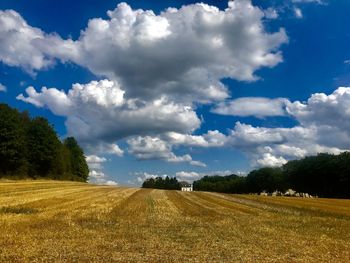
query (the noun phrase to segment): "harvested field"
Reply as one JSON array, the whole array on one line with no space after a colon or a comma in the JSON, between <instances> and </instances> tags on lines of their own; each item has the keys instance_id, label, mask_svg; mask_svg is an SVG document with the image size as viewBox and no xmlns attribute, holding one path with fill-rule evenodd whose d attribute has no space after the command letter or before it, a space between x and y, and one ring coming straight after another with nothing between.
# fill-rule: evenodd
<instances>
[{"instance_id":1,"label":"harvested field","mask_svg":"<svg viewBox=\"0 0 350 263\"><path fill-rule=\"evenodd\" d=\"M45 181L1 181L0 189L0 262L350 262L350 200L328 199L312 199L221 194L215 193L168 191L120 187L98 186L80 183Z\"/></svg>"}]
</instances>

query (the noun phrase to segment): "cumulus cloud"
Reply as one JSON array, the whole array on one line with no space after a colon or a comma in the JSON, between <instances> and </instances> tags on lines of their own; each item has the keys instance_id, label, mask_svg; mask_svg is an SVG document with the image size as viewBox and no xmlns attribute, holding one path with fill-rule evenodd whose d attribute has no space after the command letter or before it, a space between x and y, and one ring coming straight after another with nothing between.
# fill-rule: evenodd
<instances>
[{"instance_id":1,"label":"cumulus cloud","mask_svg":"<svg viewBox=\"0 0 350 263\"><path fill-rule=\"evenodd\" d=\"M276 18L276 13L273 9L263 10L246 0L228 1L228 7L224 10L202 3L185 5L178 9L171 7L156 15L152 10L132 9L127 3L121 3L113 10L107 11L107 18L92 18L77 40L63 39L58 34L48 34L37 28L32 27L15 11L3 11L1 23L6 26L0 33L0 39L8 39L8 35L21 46L12 45L8 42L2 41L5 53L0 55L0 60L6 64L34 72L48 67L54 64L56 60L72 62L87 68L96 75L106 77L110 80L93 81L86 84L74 84L69 91L43 87L40 92L29 86L24 94L20 94L16 98L39 107L46 107L55 114L66 117L66 125L68 134L77 138L91 154L112 153L122 157L124 151L115 143L119 140L132 137L129 141L131 145L129 151L139 159L159 158L170 162L179 163L184 162L199 166L206 166L201 162L193 159L189 154L175 155L173 147L179 145L205 147L220 147L224 145L226 136L217 131L210 131L206 134L196 136L191 134L200 127L201 122L196 113L196 105L226 100L230 95L226 86L220 80L224 78L230 78L242 81L253 81L258 79L254 72L263 67L273 67L283 60L279 47L289 40L283 28L273 32L265 30L266 19ZM148 141L150 137L159 139L165 143L153 142L155 148L148 152L135 146L138 137ZM25 50L22 56L16 49Z\"/></svg>"},{"instance_id":2,"label":"cumulus cloud","mask_svg":"<svg viewBox=\"0 0 350 263\"><path fill-rule=\"evenodd\" d=\"M244 172L238 171L224 170L220 170L218 171L214 171L200 172L188 171L184 171L176 172L175 177L176 175L177 179L187 181L192 182L201 178L205 176L214 176L216 175L221 176L225 176L233 174L243 176L247 174Z\"/></svg>"},{"instance_id":3,"label":"cumulus cloud","mask_svg":"<svg viewBox=\"0 0 350 263\"><path fill-rule=\"evenodd\" d=\"M216 130L210 130L205 134L199 135L183 134L172 132L167 133L163 136L164 140L168 141L169 142L173 145L196 146L201 147L220 147L225 145L226 141L226 136L218 131Z\"/></svg>"},{"instance_id":4,"label":"cumulus cloud","mask_svg":"<svg viewBox=\"0 0 350 263\"><path fill-rule=\"evenodd\" d=\"M102 163L106 162L107 160L106 158L97 156L98 155L90 155L86 156L86 161L89 167L89 169L102 169Z\"/></svg>"},{"instance_id":5,"label":"cumulus cloud","mask_svg":"<svg viewBox=\"0 0 350 263\"><path fill-rule=\"evenodd\" d=\"M328 135L323 131L323 127L318 127L313 125L307 126L297 126L290 128L277 128L255 127L237 122L235 126L231 131L228 139L230 146L240 149L248 154L251 159L253 166L277 166L283 164L286 160L304 157L308 155L313 155L322 152L337 154L350 148L349 143L341 145L340 148L334 146L332 142L329 141L329 133Z\"/></svg>"},{"instance_id":6,"label":"cumulus cloud","mask_svg":"<svg viewBox=\"0 0 350 263\"><path fill-rule=\"evenodd\" d=\"M206 166L203 162L193 160L191 156L187 154L180 156L175 155L172 151L172 145L169 143L157 137L153 137L147 136L143 137L139 136L130 139L127 141L129 145L129 152L135 156L140 160L161 159L166 161L175 163L186 162L192 165L205 167Z\"/></svg>"},{"instance_id":7,"label":"cumulus cloud","mask_svg":"<svg viewBox=\"0 0 350 263\"><path fill-rule=\"evenodd\" d=\"M316 93L311 96L305 103L298 101L288 104L286 109L288 113L296 119L302 124L307 125L312 124L320 126L326 125L328 126L341 128L341 129L346 131L350 131L350 87L340 87L331 94L329 95L322 93Z\"/></svg>"},{"instance_id":8,"label":"cumulus cloud","mask_svg":"<svg viewBox=\"0 0 350 263\"><path fill-rule=\"evenodd\" d=\"M154 133L156 134L171 131L183 133L191 132L199 127L200 121L195 112L189 105L178 104L163 98L148 102L132 99L124 99L124 92L120 87L118 83L106 80L94 81L87 84L74 84L68 92L54 88L42 88L41 92L37 92L32 86L26 89L27 96L21 94L17 96L17 99L33 104L39 107L47 107L55 114L67 117L66 124L68 134L76 137L79 141L89 143L94 142L112 142L129 136L143 134ZM115 147L116 152L121 152Z\"/></svg>"},{"instance_id":9,"label":"cumulus cloud","mask_svg":"<svg viewBox=\"0 0 350 263\"><path fill-rule=\"evenodd\" d=\"M259 166L268 167L273 167L277 166L277 167L281 166L287 162L288 161L281 156L279 157L274 156L270 153L264 153L262 157L256 161Z\"/></svg>"},{"instance_id":10,"label":"cumulus cloud","mask_svg":"<svg viewBox=\"0 0 350 263\"><path fill-rule=\"evenodd\" d=\"M264 29L263 20L264 12L245 0L238 0L228 2L228 8L223 10L204 4L185 5L179 9L170 8L158 15L148 10L134 10L126 3L119 4L115 10L107 12L109 19L94 18L90 20L88 25L77 42L80 54L78 58L72 61L87 67L96 74L107 76L111 79L118 79L126 88L126 95L132 97L156 97L161 93L171 94L173 98L178 97L182 100L195 98L201 102L226 99L229 93L220 80L225 77L241 80L251 81L257 79L253 72L262 67L272 67L282 61L281 53L276 49L288 40L283 28L274 33L267 33Z\"/></svg>"},{"instance_id":11,"label":"cumulus cloud","mask_svg":"<svg viewBox=\"0 0 350 263\"><path fill-rule=\"evenodd\" d=\"M253 81L259 79L255 72L262 67L273 67L283 60L279 47L288 41L284 28L274 32L266 32L264 24L266 19L277 18L274 10L263 10L252 5L249 0L228 1L228 7L224 10L203 3L183 6L179 9L170 8L158 14L148 10L132 9L127 3L121 3L113 10L107 12L108 18L92 18L77 40L64 40L56 34L48 34L37 28L32 27L15 11L0 11L0 60L7 65L21 67L30 73L52 66L56 60L69 61L87 68L95 74L109 79L74 85L69 91L43 87L40 92L29 86L24 94L19 94L17 99L41 107L46 107L55 114L65 117L68 134L77 138L91 154L113 153L121 157L124 152L115 142L127 138L128 151L139 159L160 159L175 163L187 163L199 166L206 166L188 154L176 155L174 148L178 146L199 147L204 148L230 146L246 151L256 163L262 165L278 165L291 158L304 156L322 151L336 152L348 148L349 128L348 104L349 88L340 88L331 95L313 94L307 102L290 102L286 99L250 98L229 99L230 93L220 79L229 78L241 81ZM227 115L264 117L288 115L298 121L300 125L290 128L255 127L238 122L227 135L215 130L201 135L192 134L202 123L196 113L196 104L217 103L212 112ZM336 134L336 139L329 139L330 130ZM295 5L296 15L302 16L301 10Z\"/></svg>"},{"instance_id":12,"label":"cumulus cloud","mask_svg":"<svg viewBox=\"0 0 350 263\"><path fill-rule=\"evenodd\" d=\"M225 137L226 145L240 149L248 154L252 161L252 166L277 166L281 165L290 159L300 158L322 152L337 154L350 148L350 88L346 87L340 87L331 94L317 93L311 95L309 99L305 102L296 101L292 102L286 99L269 99L259 98L256 104L256 98L245 98L232 101L218 106L222 112L229 113L240 116L251 115L259 117L259 110L261 116L285 115L296 120L299 124L290 128L281 128L255 127L251 125L237 122L232 130Z\"/></svg>"},{"instance_id":13,"label":"cumulus cloud","mask_svg":"<svg viewBox=\"0 0 350 263\"><path fill-rule=\"evenodd\" d=\"M266 32L263 18L276 16L271 8L267 13L246 0L228 1L228 7L223 11L216 7L201 3L182 6L180 9L169 8L157 15L152 10L132 9L127 3L121 3L113 10L107 12L108 19L92 18L77 40L63 40L58 34L46 34L42 30L30 26L19 14L12 10L2 11L0 37L2 46L0 59L3 63L33 71L45 68L53 64L55 60L70 61L87 68L97 75L104 76L117 81L124 87L125 97L151 100L166 95L177 101L197 101L203 103L222 100L229 97L228 90L220 80L226 78L247 81L252 81L259 78L253 73L262 67L273 67L283 60L279 47L288 41L285 31L281 28L276 32Z\"/></svg>"},{"instance_id":14,"label":"cumulus cloud","mask_svg":"<svg viewBox=\"0 0 350 263\"><path fill-rule=\"evenodd\" d=\"M46 34L41 30L27 24L20 14L13 10L0 11L0 61L10 66L17 66L32 74L34 71L44 69L54 64L55 58L59 57L62 61L69 57L73 57L71 50L75 49L72 40L62 40L57 34ZM53 54L50 52L45 52L44 44L47 50L55 49L60 52Z\"/></svg>"},{"instance_id":15,"label":"cumulus cloud","mask_svg":"<svg viewBox=\"0 0 350 263\"><path fill-rule=\"evenodd\" d=\"M91 170L89 173L89 183L97 184L101 185L105 185L116 186L119 184L116 181L107 179L106 175L101 171Z\"/></svg>"},{"instance_id":16,"label":"cumulus cloud","mask_svg":"<svg viewBox=\"0 0 350 263\"><path fill-rule=\"evenodd\" d=\"M199 178L203 176L199 173L195 172L191 172L181 171L176 173L176 177L181 180L186 180L191 181L201 179Z\"/></svg>"},{"instance_id":17,"label":"cumulus cloud","mask_svg":"<svg viewBox=\"0 0 350 263\"><path fill-rule=\"evenodd\" d=\"M233 100L218 103L214 109L213 108L211 112L223 115L244 116L255 116L260 118L268 116L285 116L285 105L289 100L282 98L273 99L258 97L244 97Z\"/></svg>"},{"instance_id":18,"label":"cumulus cloud","mask_svg":"<svg viewBox=\"0 0 350 263\"><path fill-rule=\"evenodd\" d=\"M0 92L6 92L7 91L7 87L4 85L0 83Z\"/></svg>"}]
</instances>

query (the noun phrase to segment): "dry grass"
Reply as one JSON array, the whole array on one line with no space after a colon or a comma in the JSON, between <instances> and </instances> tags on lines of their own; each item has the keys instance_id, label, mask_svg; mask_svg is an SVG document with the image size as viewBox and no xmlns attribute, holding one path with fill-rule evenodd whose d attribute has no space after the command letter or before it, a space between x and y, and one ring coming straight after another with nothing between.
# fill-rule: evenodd
<instances>
[{"instance_id":1,"label":"dry grass","mask_svg":"<svg viewBox=\"0 0 350 263\"><path fill-rule=\"evenodd\" d=\"M188 193L183 192L98 186L79 183L44 181L25 181L13 182L0 182L0 262L350 262L350 200L324 199L311 199L230 195L198 192Z\"/></svg>"}]
</instances>

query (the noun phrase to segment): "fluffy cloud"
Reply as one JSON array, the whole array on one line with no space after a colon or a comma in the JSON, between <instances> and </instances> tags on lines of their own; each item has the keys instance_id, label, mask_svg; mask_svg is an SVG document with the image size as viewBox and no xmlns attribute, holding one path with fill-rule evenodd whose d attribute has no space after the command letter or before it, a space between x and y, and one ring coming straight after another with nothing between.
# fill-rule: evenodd
<instances>
[{"instance_id":1,"label":"fluffy cloud","mask_svg":"<svg viewBox=\"0 0 350 263\"><path fill-rule=\"evenodd\" d=\"M282 56L276 49L288 39L283 29L275 33L270 34L264 31L263 19L264 12L245 0L238 0L228 2L228 8L223 10L204 4L186 5L179 9L170 8L156 16L152 11L134 10L125 3L119 4L116 9L107 13L109 19L94 18L90 20L88 26L82 33L80 39L76 43L80 53L79 57L73 61L88 68L96 74L107 76L111 79L118 79L126 88L126 95L132 97L153 98L165 93L172 96L190 100L194 97L198 101L222 100L228 97L228 91L220 81L221 78L227 77L239 80L255 81L254 71L264 66L272 67L282 61Z\"/></svg>"},{"instance_id":2,"label":"fluffy cloud","mask_svg":"<svg viewBox=\"0 0 350 263\"><path fill-rule=\"evenodd\" d=\"M119 184L116 181L110 180L107 179L105 174L103 172L94 170L91 170L89 173L89 183L97 184L101 185L105 185L116 186Z\"/></svg>"},{"instance_id":3,"label":"fluffy cloud","mask_svg":"<svg viewBox=\"0 0 350 263\"><path fill-rule=\"evenodd\" d=\"M189 181L191 182L199 179L205 176L215 176L213 175L225 176L233 174L240 175L245 175L246 173L239 171L235 171L226 170L222 171L216 171L200 172L202 173L191 171L181 171L176 173L175 176L180 180Z\"/></svg>"},{"instance_id":4,"label":"fluffy cloud","mask_svg":"<svg viewBox=\"0 0 350 263\"><path fill-rule=\"evenodd\" d=\"M12 10L0 11L0 61L10 66L15 66L20 67L30 73L34 73L34 71L44 69L50 66L54 63L55 58L59 58L63 61L74 56L75 47L72 40L62 40L58 35L52 34L51 35L45 34L42 30L30 26L26 22L16 11ZM53 48L57 51L52 54ZM52 50L49 52L45 52L45 50Z\"/></svg>"},{"instance_id":5,"label":"fluffy cloud","mask_svg":"<svg viewBox=\"0 0 350 263\"><path fill-rule=\"evenodd\" d=\"M320 151L336 152L349 148L349 88L340 88L331 95L315 94L305 103L288 101L284 99L244 98L228 101L229 93L221 79L228 78L244 81L253 81L259 78L254 73L262 67L273 67L283 60L278 48L288 40L283 28L273 33L265 32L264 21L276 17L274 10L262 10L245 0L229 1L225 11L205 4L185 5L179 9L169 8L158 15L148 10L134 10L125 3L121 3L114 10L108 11L106 19L98 18L91 19L77 41L63 40L58 35L45 33L39 29L32 27L15 11L0 11L0 60L7 65L21 67L29 72L40 70L50 66L57 60L70 61L87 68L96 75L105 76L111 80L92 81L86 84L74 84L69 91L43 87L39 92L32 87L28 87L25 94L18 95L18 99L40 107L46 107L56 115L65 116L68 134L76 137L92 154L111 153L122 156L123 152L115 142L128 137L129 152L139 159L159 159L176 163L183 162L201 166L206 165L186 154L177 156L173 149L178 146L203 147L222 147L226 145L240 149L248 153L257 165L278 165L290 158L300 157ZM201 135L192 135L200 126L201 122L196 113L196 104L219 102L213 111L219 114L262 117L287 115L297 120L301 124L291 128L278 128L256 127L238 122L227 135L214 130ZM334 131L336 139L329 139L329 131Z\"/></svg>"},{"instance_id":6,"label":"fluffy cloud","mask_svg":"<svg viewBox=\"0 0 350 263\"><path fill-rule=\"evenodd\" d=\"M254 116L258 117L275 116L281 116L285 115L285 105L289 100L281 98L273 99L257 97L246 97L244 98L239 98L237 99L219 103L211 112L223 115L244 116Z\"/></svg>"},{"instance_id":7,"label":"fluffy cloud","mask_svg":"<svg viewBox=\"0 0 350 263\"><path fill-rule=\"evenodd\" d=\"M96 75L106 77L111 80L93 81L87 84L74 84L68 92L54 88L43 87L40 92L29 86L25 94L18 94L18 99L40 107L46 107L56 115L65 116L68 134L77 138L91 154L100 154L104 151L122 156L123 152L115 142L129 136L130 152L140 159L158 158L171 162L185 162L199 166L206 166L202 162L194 160L187 154L178 156L173 151L173 147L179 145L205 147L219 147L224 145L226 136L216 131L210 131L206 134L196 136L191 134L200 127L201 122L195 111L195 105L226 100L229 96L229 91L221 81L224 77L244 81L253 81L258 79L254 72L263 67L273 67L283 60L279 47L288 40L283 27L276 32L267 32L264 25L265 20L276 16L272 9L266 11L252 5L249 0L228 1L228 7L224 10L202 3L183 6L179 9L169 8L157 15L151 10L132 9L127 3L121 3L113 10L107 11L107 18L92 18L77 40L63 40L58 34L48 34L37 28L29 26L19 14L13 11L3 11L2 16L2 23L7 26L0 34L0 39L7 39L9 34L13 34L12 41L17 40L21 46L11 46L9 42L2 42L6 54L0 56L2 62L12 66L19 66L28 71L36 71L51 66L56 60L69 61L87 68ZM158 138L147 151L136 146L152 139ZM16 49L25 51L23 56Z\"/></svg>"},{"instance_id":8,"label":"fluffy cloud","mask_svg":"<svg viewBox=\"0 0 350 263\"><path fill-rule=\"evenodd\" d=\"M312 94L310 98L305 102L296 101L292 102L286 99L243 98L231 101L224 104L220 104L214 112L231 114L241 116L247 116L252 115L257 117L266 116L283 115L288 116L296 120L299 124L294 127L286 128L253 127L252 125L237 122L234 127L225 138L225 144L240 149L248 154L252 161L252 166L278 166L284 163L289 159L300 158L322 152L337 154L350 148L350 88L344 87L340 87L331 94L318 93Z\"/></svg>"},{"instance_id":9,"label":"fluffy cloud","mask_svg":"<svg viewBox=\"0 0 350 263\"><path fill-rule=\"evenodd\" d=\"M331 94L329 95L322 93L316 93L311 96L305 104L299 101L291 103L287 106L287 112L304 125L309 125L311 124L319 126L328 126L340 128L346 131L350 131L350 87L340 87Z\"/></svg>"},{"instance_id":10,"label":"fluffy cloud","mask_svg":"<svg viewBox=\"0 0 350 263\"><path fill-rule=\"evenodd\" d=\"M323 131L323 127L318 127L313 125L309 126L297 126L290 128L277 128L255 127L246 124L242 124L238 122L228 137L229 144L233 147L240 149L248 154L252 161L252 166L278 166L283 164L289 159L301 158L309 155L313 155L322 152L337 154L347 149L350 149L349 143L341 146L342 148L334 147L333 142L329 142L329 133L327 134ZM337 139L333 139L335 142Z\"/></svg>"},{"instance_id":11,"label":"fluffy cloud","mask_svg":"<svg viewBox=\"0 0 350 263\"><path fill-rule=\"evenodd\" d=\"M255 127L237 122L228 139L232 145L246 151L252 157L255 165L268 165L273 166L282 164L288 159L298 158L323 152L338 154L343 151L350 149L350 88L344 87L340 87L331 94L318 93L314 94L305 102L296 101L292 102L287 101L285 105L285 109L289 116L299 122L299 125L291 128L277 128Z\"/></svg>"},{"instance_id":12,"label":"fluffy cloud","mask_svg":"<svg viewBox=\"0 0 350 263\"><path fill-rule=\"evenodd\" d=\"M87 84L74 84L68 92L54 88L42 88L41 92L37 92L32 86L26 89L27 96L20 94L17 99L33 104L39 107L47 107L55 114L67 117L66 124L69 135L75 136L79 141L88 143L105 142L112 142L125 137L135 135L152 133L156 134L171 131L182 133L186 133L191 132L199 127L200 121L193 109L188 105L177 104L166 99L162 98L149 102L133 99L125 99L123 95L124 91L119 87L118 83L106 80L94 81ZM113 149L121 155L120 149Z\"/></svg>"},{"instance_id":13,"label":"fluffy cloud","mask_svg":"<svg viewBox=\"0 0 350 263\"><path fill-rule=\"evenodd\" d=\"M90 170L93 169L102 169L102 163L106 162L107 160L106 158L97 156L98 155L88 155L90 156L86 156L86 161L88 165Z\"/></svg>"},{"instance_id":14,"label":"fluffy cloud","mask_svg":"<svg viewBox=\"0 0 350 263\"><path fill-rule=\"evenodd\" d=\"M119 157L122 157L124 154L124 152L117 144L113 143L99 142L95 142L91 141L93 142L83 144L88 151L89 152L94 152L98 154L110 154L115 155Z\"/></svg>"},{"instance_id":15,"label":"fluffy cloud","mask_svg":"<svg viewBox=\"0 0 350 263\"><path fill-rule=\"evenodd\" d=\"M122 84L128 98L142 98L146 100L153 100L165 95L177 101L197 101L203 103L222 100L229 97L228 90L220 80L226 78L248 81L257 80L254 72L262 67L273 67L282 61L282 55L277 49L288 40L284 29L271 33L265 31L264 18L274 16L271 10L266 14L246 0L228 1L228 7L224 10L202 3L182 6L180 9L170 8L157 15L151 10L132 9L127 3L121 3L113 10L107 12L108 19L97 18L91 19L77 41L63 40L56 34L46 34L40 29L29 26L21 16L14 11L2 11L0 23L0 39L1 47L0 59L3 63L13 66L18 66L30 71L43 69L53 64L55 60L70 61L87 68L97 75L105 76Z\"/></svg>"},{"instance_id":16,"label":"fluffy cloud","mask_svg":"<svg viewBox=\"0 0 350 263\"><path fill-rule=\"evenodd\" d=\"M4 85L0 83L0 92L6 92L7 91L7 87Z\"/></svg>"},{"instance_id":17,"label":"fluffy cloud","mask_svg":"<svg viewBox=\"0 0 350 263\"><path fill-rule=\"evenodd\" d=\"M281 156L277 158L270 153L264 153L262 157L256 161L259 166L268 167L270 167L281 166L287 162L288 161Z\"/></svg>"},{"instance_id":18,"label":"fluffy cloud","mask_svg":"<svg viewBox=\"0 0 350 263\"><path fill-rule=\"evenodd\" d=\"M181 180L186 180L191 181L200 179L203 176L199 173L195 172L191 172L181 171L176 173L176 177Z\"/></svg>"},{"instance_id":19,"label":"fluffy cloud","mask_svg":"<svg viewBox=\"0 0 350 263\"><path fill-rule=\"evenodd\" d=\"M226 136L223 134L216 130L212 131L211 130L204 134L200 135L182 134L174 132L171 132L167 133L163 136L164 140L165 140L169 142L173 145L195 146L202 147L220 147L225 145L226 141Z\"/></svg>"},{"instance_id":20,"label":"fluffy cloud","mask_svg":"<svg viewBox=\"0 0 350 263\"><path fill-rule=\"evenodd\" d=\"M129 148L129 152L134 155L140 160L161 159L170 162L176 163L183 162L187 162L192 165L205 167L206 165L199 161L192 160L192 157L188 154L180 156L175 155L172 151L172 145L169 143L157 137L152 137L148 136L142 137L138 136L128 140Z\"/></svg>"},{"instance_id":21,"label":"fluffy cloud","mask_svg":"<svg viewBox=\"0 0 350 263\"><path fill-rule=\"evenodd\" d=\"M106 158L95 155L90 155L85 157L88 164L90 170L89 175L89 183L104 185L108 185L115 186L119 184L116 181L108 179L108 178L102 170L103 168L102 164L108 160Z\"/></svg>"}]
</instances>

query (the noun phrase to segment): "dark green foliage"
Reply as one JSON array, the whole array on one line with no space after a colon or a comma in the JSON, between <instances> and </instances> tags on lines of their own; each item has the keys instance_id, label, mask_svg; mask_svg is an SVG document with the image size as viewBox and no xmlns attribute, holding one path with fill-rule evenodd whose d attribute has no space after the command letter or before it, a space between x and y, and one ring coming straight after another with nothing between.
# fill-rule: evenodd
<instances>
[{"instance_id":1,"label":"dark green foliage","mask_svg":"<svg viewBox=\"0 0 350 263\"><path fill-rule=\"evenodd\" d=\"M197 181L194 182L193 185L194 190L211 191L221 192L228 193L243 193L246 191L245 178L232 174L233 175L223 176L206 176Z\"/></svg>"},{"instance_id":2,"label":"dark green foliage","mask_svg":"<svg viewBox=\"0 0 350 263\"><path fill-rule=\"evenodd\" d=\"M16 110L11 108L5 104L0 104L0 174L8 174L12 172L16 172L17 173L25 171L26 161L26 136L24 126L24 122L20 113Z\"/></svg>"},{"instance_id":3,"label":"dark green foliage","mask_svg":"<svg viewBox=\"0 0 350 263\"><path fill-rule=\"evenodd\" d=\"M38 176L43 177L46 175L56 175L62 173L61 168L62 164L60 159L61 149L61 143L52 127L45 118L39 117L32 120L29 125L27 129L27 146L29 151L27 157L29 164L29 175L32 177Z\"/></svg>"},{"instance_id":4,"label":"dark green foliage","mask_svg":"<svg viewBox=\"0 0 350 263\"><path fill-rule=\"evenodd\" d=\"M272 192L278 189L278 190L282 191L286 190L287 186L283 173L281 168L277 168L265 167L267 168L263 168L250 172L246 178L247 190L248 188L250 192L261 192L263 191Z\"/></svg>"},{"instance_id":5,"label":"dark green foliage","mask_svg":"<svg viewBox=\"0 0 350 263\"><path fill-rule=\"evenodd\" d=\"M229 193L258 193L263 191L272 192L276 190L284 191L289 187L299 192L303 192L324 197L350 198L350 152L345 152L339 155L334 155L322 153L316 156L312 156L299 160L288 161L283 167L275 168L262 168L252 171L245 177L235 175L223 176L206 176L194 182L194 190L222 192Z\"/></svg>"},{"instance_id":6,"label":"dark green foliage","mask_svg":"<svg viewBox=\"0 0 350 263\"><path fill-rule=\"evenodd\" d=\"M150 178L145 180L142 185L142 188L150 188L159 189L176 190L180 190L181 188L180 184L179 183L176 178L177 177L169 177L167 176L164 180L162 177Z\"/></svg>"},{"instance_id":7,"label":"dark green foliage","mask_svg":"<svg viewBox=\"0 0 350 263\"><path fill-rule=\"evenodd\" d=\"M70 168L73 174L80 178L81 178L82 181L86 181L88 177L89 171L88 166L85 159L84 153L80 146L78 144L74 137L69 137L64 140L64 144L65 148L69 150Z\"/></svg>"},{"instance_id":8,"label":"dark green foliage","mask_svg":"<svg viewBox=\"0 0 350 263\"><path fill-rule=\"evenodd\" d=\"M16 179L25 177L38 178L47 178L65 180L71 180L86 181L89 172L82 149L78 145L74 138L67 138L64 144L62 144L53 128L45 118L39 117L31 119L27 112L21 113L5 104L0 104L0 177L6 177Z\"/></svg>"},{"instance_id":9,"label":"dark green foliage","mask_svg":"<svg viewBox=\"0 0 350 263\"><path fill-rule=\"evenodd\" d=\"M301 160L290 161L282 167L285 178L297 191L315 194L326 197L350 197L350 152L345 152L339 155L334 155L322 153L315 156L307 157Z\"/></svg>"}]
</instances>

